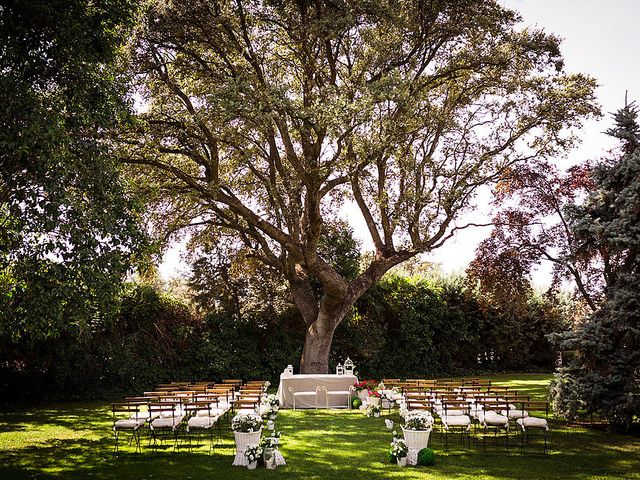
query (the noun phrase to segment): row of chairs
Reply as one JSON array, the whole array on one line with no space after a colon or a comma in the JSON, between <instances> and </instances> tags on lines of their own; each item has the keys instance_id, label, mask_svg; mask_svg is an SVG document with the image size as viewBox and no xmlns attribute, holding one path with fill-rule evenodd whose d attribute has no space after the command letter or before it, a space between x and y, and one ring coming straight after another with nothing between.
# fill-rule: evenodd
<instances>
[{"instance_id":1,"label":"row of chairs","mask_svg":"<svg viewBox=\"0 0 640 480\"><path fill-rule=\"evenodd\" d=\"M263 395L266 391L269 382L253 381L244 383L240 380L225 380L221 383L207 382L190 383L186 382L176 382L158 385L153 391L144 392L143 396L127 397L123 401L112 404L114 440L114 456L119 452L119 437L122 432L131 432L130 444L135 443L135 451L141 451L141 435L145 430L149 435L149 443L156 452L159 444L169 437L173 440L175 449L178 445L179 433L183 432L191 447L192 436L197 435L199 439L202 433L208 434L210 441L210 451L214 450L213 431L217 430L217 440L220 439L222 426L228 428L231 416L238 412L257 411Z\"/></svg>"},{"instance_id":2,"label":"row of chairs","mask_svg":"<svg viewBox=\"0 0 640 480\"><path fill-rule=\"evenodd\" d=\"M522 395L507 387L488 387L465 385L441 387L408 387L403 389L403 403L407 410L425 410L429 412L445 438L445 444L448 445L448 434L459 430L462 440L466 437L470 446L472 427L477 439L481 437L485 449L487 436L492 432L495 444L499 434L504 437L506 449L508 447L510 426L515 426L521 433L521 446L523 450L528 443L531 430L544 432L544 454L548 451L548 422L549 402L533 400L527 395ZM544 413L544 417L531 415Z\"/></svg>"}]
</instances>

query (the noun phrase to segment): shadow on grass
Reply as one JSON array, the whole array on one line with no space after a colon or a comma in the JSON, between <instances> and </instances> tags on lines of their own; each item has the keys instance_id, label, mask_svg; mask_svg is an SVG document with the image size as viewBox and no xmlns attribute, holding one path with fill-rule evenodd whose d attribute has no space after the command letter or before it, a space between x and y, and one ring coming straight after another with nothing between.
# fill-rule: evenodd
<instances>
[{"instance_id":1,"label":"shadow on grass","mask_svg":"<svg viewBox=\"0 0 640 480\"><path fill-rule=\"evenodd\" d=\"M276 423L277 430L282 431L282 452L289 466L272 471L261 469L252 472L231 465L235 451L232 433L226 432L220 445L210 455L208 441L195 440L190 451L185 442L174 451L172 442L156 453L148 444L148 438L144 435L142 453L134 453L133 448L125 446L117 458L112 457L111 416L104 404L89 406L40 409L35 412L2 414L8 432L14 427L37 428L45 432L37 443L22 445L2 445L0 452L0 479L119 479L225 479L262 478L364 480L393 478L412 479L469 478L530 479L553 478L573 479L618 478L640 478L640 449L637 439L581 429L568 429L563 422L552 421L549 439L551 452L548 457L519 454L519 437L514 435L511 449L506 452L500 448L485 453L482 446L473 444L469 450L452 441L446 451L440 435L434 435L433 446L437 456L437 463L434 467L402 468L386 463L391 434L384 426L384 418L391 418L399 428L398 414L368 419L361 412L311 411L282 411ZM60 427L76 433L79 438L55 438ZM46 425L57 427L47 438Z\"/></svg>"}]
</instances>

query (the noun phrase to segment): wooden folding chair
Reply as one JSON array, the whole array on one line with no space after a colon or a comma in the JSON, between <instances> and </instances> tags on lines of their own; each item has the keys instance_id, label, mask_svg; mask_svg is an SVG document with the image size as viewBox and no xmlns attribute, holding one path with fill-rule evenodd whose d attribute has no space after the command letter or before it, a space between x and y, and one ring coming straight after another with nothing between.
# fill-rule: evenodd
<instances>
[{"instance_id":1,"label":"wooden folding chair","mask_svg":"<svg viewBox=\"0 0 640 480\"><path fill-rule=\"evenodd\" d=\"M140 415L140 404L136 403L122 402L112 404L114 443L113 455L116 456L119 452L119 440L120 432L127 431L131 432L131 437L128 443L135 442L135 452L141 451L140 438L140 432L146 421L144 417ZM125 413L126 418L117 418Z\"/></svg>"}]
</instances>

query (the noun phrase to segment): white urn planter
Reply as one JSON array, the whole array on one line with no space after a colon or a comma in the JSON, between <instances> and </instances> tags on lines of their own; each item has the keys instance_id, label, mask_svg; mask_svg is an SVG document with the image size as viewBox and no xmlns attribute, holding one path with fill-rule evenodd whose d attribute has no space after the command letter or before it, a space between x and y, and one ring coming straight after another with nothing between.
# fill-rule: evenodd
<instances>
[{"instance_id":1,"label":"white urn planter","mask_svg":"<svg viewBox=\"0 0 640 480\"><path fill-rule=\"evenodd\" d=\"M379 405L380 403L380 397L370 396L367 399L367 403L371 405Z\"/></svg>"},{"instance_id":2,"label":"white urn planter","mask_svg":"<svg viewBox=\"0 0 640 480\"><path fill-rule=\"evenodd\" d=\"M364 390L360 390L357 394L360 399L364 402L366 401L369 395L367 390L366 389Z\"/></svg>"},{"instance_id":3,"label":"white urn planter","mask_svg":"<svg viewBox=\"0 0 640 480\"><path fill-rule=\"evenodd\" d=\"M407 457L403 457L401 458L397 458L397 465L400 467L405 467L407 463Z\"/></svg>"},{"instance_id":4,"label":"white urn planter","mask_svg":"<svg viewBox=\"0 0 640 480\"><path fill-rule=\"evenodd\" d=\"M374 417L379 418L380 416L380 412L374 412Z\"/></svg>"},{"instance_id":5,"label":"white urn planter","mask_svg":"<svg viewBox=\"0 0 640 480\"><path fill-rule=\"evenodd\" d=\"M249 462L247 465L247 469L251 470L255 470L257 466L257 461L252 461L254 462Z\"/></svg>"},{"instance_id":6,"label":"white urn planter","mask_svg":"<svg viewBox=\"0 0 640 480\"><path fill-rule=\"evenodd\" d=\"M409 450L407 457L407 463L410 465L416 465L418 452L422 449L428 447L430 435L432 430L431 426L425 430L414 430L406 429L402 426L405 442Z\"/></svg>"},{"instance_id":7,"label":"white urn planter","mask_svg":"<svg viewBox=\"0 0 640 480\"><path fill-rule=\"evenodd\" d=\"M244 453L248 445L253 444L259 444L261 436L262 428L255 432L234 432L236 447L236 453L232 466L249 466L249 461L245 458Z\"/></svg>"}]
</instances>

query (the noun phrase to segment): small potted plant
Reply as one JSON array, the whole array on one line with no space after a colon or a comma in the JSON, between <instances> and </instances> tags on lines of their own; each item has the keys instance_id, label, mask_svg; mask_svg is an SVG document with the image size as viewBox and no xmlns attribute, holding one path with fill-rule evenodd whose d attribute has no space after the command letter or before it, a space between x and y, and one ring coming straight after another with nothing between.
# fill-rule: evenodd
<instances>
[{"instance_id":1,"label":"small potted plant","mask_svg":"<svg viewBox=\"0 0 640 480\"><path fill-rule=\"evenodd\" d=\"M274 420L276 419L279 409L280 404L279 400L277 396L273 394L268 394L263 397L262 405L266 405L270 407L269 419Z\"/></svg>"},{"instance_id":2,"label":"small potted plant","mask_svg":"<svg viewBox=\"0 0 640 480\"><path fill-rule=\"evenodd\" d=\"M392 457L396 459L397 465L402 467L406 466L407 457L408 453L408 447L404 440L399 438L394 438L393 442L391 443L391 447L389 453Z\"/></svg>"},{"instance_id":3,"label":"small potted plant","mask_svg":"<svg viewBox=\"0 0 640 480\"><path fill-rule=\"evenodd\" d=\"M380 405L376 404L368 404L365 410L365 413L367 417L380 417L380 412L381 410Z\"/></svg>"},{"instance_id":4,"label":"small potted plant","mask_svg":"<svg viewBox=\"0 0 640 480\"><path fill-rule=\"evenodd\" d=\"M257 444L248 444L244 451L244 456L247 462L247 468L250 470L254 470L257 466L258 459L262 456L263 452L263 448Z\"/></svg>"},{"instance_id":5,"label":"small potted plant","mask_svg":"<svg viewBox=\"0 0 640 480\"><path fill-rule=\"evenodd\" d=\"M279 443L281 435L281 432L279 431L273 431L270 435L269 437L273 439L275 445L277 446Z\"/></svg>"},{"instance_id":6,"label":"small potted plant","mask_svg":"<svg viewBox=\"0 0 640 480\"><path fill-rule=\"evenodd\" d=\"M263 420L275 420L277 417L278 407L272 405L268 403L263 403L259 408L259 413Z\"/></svg>"},{"instance_id":7,"label":"small potted plant","mask_svg":"<svg viewBox=\"0 0 640 480\"><path fill-rule=\"evenodd\" d=\"M272 436L266 436L261 439L260 444L263 450L263 463L267 469L273 469L276 467L275 456L275 451L277 448L277 439Z\"/></svg>"},{"instance_id":8,"label":"small potted plant","mask_svg":"<svg viewBox=\"0 0 640 480\"><path fill-rule=\"evenodd\" d=\"M236 455L233 462L233 466L246 466L247 462L244 453L248 445L257 445L260 440L263 422L261 416L254 412L245 414L237 414L232 420L231 425L234 435L236 446Z\"/></svg>"}]
</instances>

